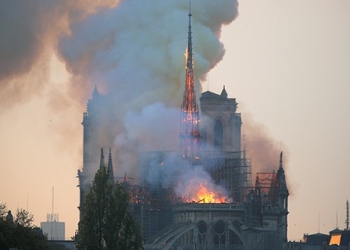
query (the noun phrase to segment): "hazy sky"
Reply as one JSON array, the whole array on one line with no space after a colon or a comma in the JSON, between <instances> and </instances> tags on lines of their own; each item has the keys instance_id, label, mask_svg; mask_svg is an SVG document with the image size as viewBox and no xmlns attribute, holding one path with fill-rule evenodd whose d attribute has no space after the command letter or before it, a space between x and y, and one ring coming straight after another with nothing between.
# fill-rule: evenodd
<instances>
[{"instance_id":1,"label":"hazy sky","mask_svg":"<svg viewBox=\"0 0 350 250\"><path fill-rule=\"evenodd\" d=\"M348 110L350 103L349 95L350 91L350 15L350 2L345 0L335 1L326 0L296 1L249 1L240 1L238 18L222 32L222 39L226 48L226 54L223 60L213 72L209 74L209 88L218 92L224 83L230 97L237 98L244 125L246 113L262 124L274 139L283 143L284 147L280 149L287 152L288 160L286 171L291 194L289 198L288 235L290 239L301 239L304 233L315 233L319 231L327 233L338 225L342 230L345 226L345 204L349 194L350 183L348 178L350 174L350 116Z\"/></svg>"},{"instance_id":2,"label":"hazy sky","mask_svg":"<svg viewBox=\"0 0 350 250\"><path fill-rule=\"evenodd\" d=\"M288 236L290 240L301 239L304 233L328 232L336 227L345 228L345 202L349 195L350 157L350 118L347 108L350 104L348 96L350 92L350 15L350 4L349 0L263 1L241 0L239 4L239 16L221 31L221 39L226 49L225 57L209 74L207 81L203 81L203 89L220 93L224 84L229 96L237 99L244 126L250 121L258 124L286 154L285 168L291 195L289 199ZM6 202L9 209L25 208L34 214L37 225L46 220L46 214L52 211L52 186L55 190L54 213L58 213L61 221L66 222L66 237L72 237L77 227L79 197L76 174L82 163L82 114L85 110L85 102L89 94L65 95L66 91L72 91L67 85L80 80L78 75L73 76L65 70L65 64L55 52L57 38L55 34L67 32L68 19L62 19L58 12L50 13L51 19L59 22L43 25L35 19L38 13L44 17L45 10L52 8L56 1L48 1L38 10L30 10L26 6L13 8L4 1L0 6L0 15L10 7L7 16L11 23L0 23L0 35L9 34L11 48L16 48L22 41L16 37L16 30L20 32L17 24L33 24L28 31L28 47L33 44L33 48L12 59L9 47L0 42L1 61L0 80L1 87L0 126L0 201ZM81 11L81 17L96 11L93 6L89 9L80 6L78 0L76 6L68 6ZM194 47L199 43L194 30ZM31 11L32 15L22 15L22 11ZM114 1L100 1L109 6ZM43 1L28 1L34 5Z\"/></svg>"}]
</instances>

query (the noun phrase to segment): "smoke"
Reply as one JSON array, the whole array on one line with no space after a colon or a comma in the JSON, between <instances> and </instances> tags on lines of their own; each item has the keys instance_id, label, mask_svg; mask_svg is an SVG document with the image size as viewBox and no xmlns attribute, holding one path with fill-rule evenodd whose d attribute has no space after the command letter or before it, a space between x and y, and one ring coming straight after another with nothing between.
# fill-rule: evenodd
<instances>
[{"instance_id":1,"label":"smoke","mask_svg":"<svg viewBox=\"0 0 350 250\"><path fill-rule=\"evenodd\" d=\"M114 142L119 154L118 154L120 162L118 169L118 173L127 173L136 175L135 168L138 164L138 156L140 152L145 152L153 150L159 151L164 150L173 151L178 150L179 144L179 131L180 109L167 107L162 103L158 102L144 107L139 111L132 110L127 113L123 122L124 127L123 132L118 134ZM125 149L127 145L128 150Z\"/></svg>"},{"instance_id":2,"label":"smoke","mask_svg":"<svg viewBox=\"0 0 350 250\"><path fill-rule=\"evenodd\" d=\"M163 123L171 124L175 124L179 123L180 115L180 109L168 108L162 103L155 103L145 107L140 112L134 111L127 112L124 122L125 126L125 133L118 135L114 145L121 146L128 142L133 142L138 152L153 150L161 150L165 148L169 150L178 150L178 144L170 140L166 140L166 138L175 138L179 136L179 126L167 126Z\"/></svg>"},{"instance_id":3,"label":"smoke","mask_svg":"<svg viewBox=\"0 0 350 250\"><path fill-rule=\"evenodd\" d=\"M130 0L121 2L114 8L104 8L93 14L75 21L70 27L70 32L59 40L58 49L60 56L66 63L67 70L76 78L71 89L78 93L74 95L86 100L90 95L95 84L104 95L106 100L97 111L102 114L99 123L104 124L102 130L105 135L99 135L94 137L97 147L114 145L117 161L117 174L135 173L135 160L140 152L147 150L172 150L179 146L178 141L179 119L180 111L175 109L179 107L181 103L185 81L185 59L184 55L187 44L187 36L189 1L185 0L151 1ZM221 0L214 2L192 2L192 18L196 85L197 93L201 92L199 81L205 78L207 72L214 67L224 57L224 46L219 40L222 25L230 23L237 16L237 1L229 0ZM92 148L90 153L99 152L98 148Z\"/></svg>"},{"instance_id":4,"label":"smoke","mask_svg":"<svg viewBox=\"0 0 350 250\"><path fill-rule=\"evenodd\" d=\"M48 63L52 54L57 54L56 47L59 40L62 35L67 33L72 22L81 19L103 7L111 7L116 5L115 1L108 0L102 1L89 1L79 0L74 2L67 0L29 0L25 1L15 0L4 0L0 2L0 32L1 36L0 43L0 97L2 101L0 112L7 110L18 104L22 104L44 93L49 88L48 83L50 72Z\"/></svg>"},{"instance_id":5,"label":"smoke","mask_svg":"<svg viewBox=\"0 0 350 250\"><path fill-rule=\"evenodd\" d=\"M17 0L3 0L0 4L0 55L0 96L2 100L0 112L38 96L46 95L49 107L60 113L60 120L71 106L84 107L95 85L105 94L106 100L99 109L103 133L99 133L95 139L99 147L115 145L114 150L117 154L117 166L124 172L131 169L135 161L135 153L161 149L160 142L167 142L163 149L173 150L177 146L179 126L177 108L181 104L185 72L185 61L184 54L187 44L188 0L147 1L137 0L75 0L29 0L24 2ZM236 18L238 5L237 0L218 0L216 1L192 1L194 55L197 94L201 91L199 81L205 79L207 73L222 59L225 52L224 46L219 40L222 26L230 23ZM254 170L265 171L276 169L281 148L268 134L264 128L245 115L243 128L249 157L253 159ZM54 54L64 65L69 74L69 78L63 87L49 85L51 71L49 62ZM93 148L95 154L98 162L98 149ZM53 128L63 127L58 124Z\"/></svg>"},{"instance_id":6,"label":"smoke","mask_svg":"<svg viewBox=\"0 0 350 250\"><path fill-rule=\"evenodd\" d=\"M220 186L215 184L211 177L209 173L200 166L196 166L190 170L186 171L179 176L179 180L176 184L174 189L175 193L178 197L183 197L189 202L193 201L198 202L200 198L205 198L203 197L197 197L203 187L205 193L214 195L216 195L212 197L217 203L219 199L226 202L231 201L227 198L229 197L227 192L224 188ZM210 202L214 202L211 199Z\"/></svg>"},{"instance_id":7,"label":"smoke","mask_svg":"<svg viewBox=\"0 0 350 250\"><path fill-rule=\"evenodd\" d=\"M244 114L244 122L242 128L242 133L244 136L244 140L243 144L245 144L247 151L247 157L252 159L253 173L253 177L254 179L257 172L269 172L276 171L279 166L279 160L280 152L283 151L283 163L284 169L288 160L288 151L286 146L281 142L275 140L271 135L266 127L262 124L254 120L254 119L250 113L246 112Z\"/></svg>"},{"instance_id":8,"label":"smoke","mask_svg":"<svg viewBox=\"0 0 350 250\"><path fill-rule=\"evenodd\" d=\"M193 166L191 162L179 156L178 151L174 152L165 151L160 151L148 153L150 161L143 165L142 164L141 175L146 182L153 188L161 187L165 189L172 188L176 196L187 202L203 202L205 198L206 203L228 202L232 201L225 188L215 183L208 171L199 165Z\"/></svg>"},{"instance_id":9,"label":"smoke","mask_svg":"<svg viewBox=\"0 0 350 250\"><path fill-rule=\"evenodd\" d=\"M178 106L181 99L185 65L184 53L186 48L188 19L188 0L149 1L130 0L121 2L117 8L105 9L94 15L73 24L71 28L71 35L62 38L58 46L61 54L65 60L70 71L75 75L79 75L84 78L77 84L82 84L86 90L91 90L96 83L110 94L114 95L117 101L125 111L158 101L174 106ZM200 79L223 58L224 50L223 46L218 39L218 35L223 24L233 20L237 12L236 1L216 1L213 9L213 3L193 2L193 18L195 66L196 76ZM222 13L222 9L231 9Z\"/></svg>"}]
</instances>

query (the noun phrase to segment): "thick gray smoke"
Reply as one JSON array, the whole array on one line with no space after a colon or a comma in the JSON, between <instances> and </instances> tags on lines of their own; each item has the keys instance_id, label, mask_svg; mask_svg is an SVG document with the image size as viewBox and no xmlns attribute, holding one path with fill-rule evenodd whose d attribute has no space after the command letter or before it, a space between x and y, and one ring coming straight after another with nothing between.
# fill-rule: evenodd
<instances>
[{"instance_id":1,"label":"thick gray smoke","mask_svg":"<svg viewBox=\"0 0 350 250\"><path fill-rule=\"evenodd\" d=\"M124 112L158 101L178 107L183 91L185 63L184 55L187 42L187 34L189 1L185 0L151 1L130 0L121 2L118 7L101 11L97 14L72 24L72 34L63 38L59 44L60 51L73 75L82 76L82 80L74 84L83 84L85 88L91 91L95 83L106 92L114 96L118 105ZM224 49L218 37L222 25L233 20L237 13L237 2L230 0L223 0L214 2L204 1L192 2L193 22L193 33L196 77L200 79L221 60L224 54Z\"/></svg>"},{"instance_id":2,"label":"thick gray smoke","mask_svg":"<svg viewBox=\"0 0 350 250\"><path fill-rule=\"evenodd\" d=\"M0 111L44 93L48 95L49 105L56 110L65 110L71 105L80 105L84 107L95 85L107 96L107 100L101 108L101 122L104 131L98 135L96 140L102 146L108 147L114 145L117 155L116 164L121 173L132 172L137 153L149 150L174 150L178 148L179 110L182 98L185 72L185 60L184 55L187 43L188 10L189 0L144 1L140 0L78 0L74 1L66 0L2 0L0 4L0 96L2 100ZM198 1L192 0L193 36L197 98L201 92L199 82L223 57L225 51L223 45L219 40L222 25L228 24L234 20L237 15L237 0ZM275 160L280 150L269 136L243 116L246 139L248 153L253 159L254 167L262 171L273 168L279 163ZM48 62L53 53L64 62L71 76L63 91L59 92L54 87L47 92L49 76ZM98 162L99 148L95 154Z\"/></svg>"},{"instance_id":3,"label":"thick gray smoke","mask_svg":"<svg viewBox=\"0 0 350 250\"><path fill-rule=\"evenodd\" d=\"M185 59L184 55L187 43L188 10L189 0L166 0L162 1L150 0L74 0L1 0L0 5L0 95L2 102L0 111L44 93L48 94L49 106L63 113L71 105L84 107L95 85L106 96L106 100L100 108L102 129L95 139L98 145L94 151L98 160L100 146L108 147L113 145L118 158L114 160L118 174L136 174L134 170L138 153L149 150L176 150L179 145L179 109L182 99L185 74ZM223 57L225 51L223 45L219 40L222 26L233 21L237 15L238 0L224 0L208 1L192 0L192 22L197 98L201 92L199 81L205 79L206 75ZM247 145L248 153L254 160L253 165L264 171L268 167L274 168L279 163L275 159L279 151L271 138L255 127L243 115ZM64 62L71 75L63 90L58 91L47 84L49 77L49 68L48 63L53 53Z\"/></svg>"},{"instance_id":4,"label":"thick gray smoke","mask_svg":"<svg viewBox=\"0 0 350 250\"><path fill-rule=\"evenodd\" d=\"M74 23L71 28L71 33L61 39L58 45L61 56L65 59L68 68L76 78L74 83L77 89L85 89L84 94L91 92L95 84L102 91L108 101L99 111L107 114L102 120L105 135L95 139L100 146L109 146L114 144L114 150L117 154L117 174L135 174L136 161L138 153L147 150L171 150L178 149L179 143L180 110L185 82L185 59L184 55L187 45L189 1L185 0L151 1L129 0L120 2L116 8L104 9L97 13ZM192 1L192 23L197 94L201 92L199 80L205 78L207 72L215 66L222 58L224 54L223 44L218 40L222 25L227 24L237 16L237 1L227 0L214 1ZM91 150L99 152L96 148Z\"/></svg>"},{"instance_id":5,"label":"thick gray smoke","mask_svg":"<svg viewBox=\"0 0 350 250\"><path fill-rule=\"evenodd\" d=\"M65 0L29 0L25 2L16 0L5 0L0 3L1 38L0 45L1 56L0 61L0 84L3 109L44 94L48 100L48 105L61 113L71 106L80 105L84 107L95 85L108 97L100 109L100 122L103 129L96 139L98 145L107 147L116 143L115 149L118 153L116 163L120 169L129 171L136 153L142 148L141 143L157 149L155 142L164 138L170 148L178 147L178 135L174 139L179 123L164 116L159 122L155 122L154 117L164 114L164 109L170 108L169 113L175 113L170 109L181 105L185 75L185 59L184 55L187 43L189 0L146 1L138 0L104 0L96 1L79 0L75 1ZM219 0L214 2L208 1L192 1L194 52L197 96L200 92L199 79L205 78L206 73L220 61L224 54L224 46L219 40L222 25L230 23L237 16L237 0ZM70 80L63 86L49 86L50 71L48 63L53 54L64 62L70 74ZM142 123L153 123L152 129L158 133L150 133L149 142L145 144L143 136L149 132L139 123L129 123L133 120L142 119ZM159 139L150 138L156 134ZM161 102L163 107L154 105Z\"/></svg>"}]
</instances>

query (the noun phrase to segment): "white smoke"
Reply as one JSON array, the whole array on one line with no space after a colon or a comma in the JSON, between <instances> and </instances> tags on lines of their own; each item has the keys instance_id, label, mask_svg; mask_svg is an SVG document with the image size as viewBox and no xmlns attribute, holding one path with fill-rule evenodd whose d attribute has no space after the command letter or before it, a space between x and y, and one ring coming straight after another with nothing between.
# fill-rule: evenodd
<instances>
[{"instance_id":1,"label":"white smoke","mask_svg":"<svg viewBox=\"0 0 350 250\"><path fill-rule=\"evenodd\" d=\"M158 150L163 139L164 150L173 150L178 144L178 135L179 123L176 108L180 107L182 99L185 71L185 60L184 55L187 43L188 9L190 0L98 0L30 0L20 4L12 0L3 0L0 4L2 10L0 32L2 36L0 43L0 93L2 101L0 112L8 112L10 107L46 93L50 108L54 109L59 116L59 123L55 127L55 133L60 133L64 139L64 145L81 139L77 132L80 127L72 129L72 124L67 122L68 110L73 106L84 107L95 85L106 95L106 101L99 107L101 130L96 137L96 148L91 149L91 154L96 156L97 168L100 146L109 147L115 145L113 149L117 154L114 160L117 174L135 173L137 154L145 150ZM192 0L192 22L197 98L200 93L199 80L205 79L206 75L223 57L225 51L223 45L219 40L222 26L231 23L237 15L238 0L226 0L206 1ZM246 142L249 156L254 159L254 164L260 169L277 164L274 159L279 153L278 146L271 150L273 140L264 134L257 134L262 129L251 126L245 130L247 135ZM64 63L70 74L70 81L63 87L46 84L49 80L49 69L47 63L53 54ZM271 157L267 157L266 152L274 152ZM245 119L245 126L251 123Z\"/></svg>"},{"instance_id":2,"label":"white smoke","mask_svg":"<svg viewBox=\"0 0 350 250\"><path fill-rule=\"evenodd\" d=\"M175 192L178 197L184 197L188 201L192 201L199 202L200 197L197 197L198 193L199 193L200 189L204 187L206 191L210 192L216 196L212 198L214 198L217 200L221 198L227 198L223 200L227 202L229 201L228 196L229 198L227 191L221 186L215 184L212 178L209 173L204 170L202 166L197 166L181 174L178 181L175 186Z\"/></svg>"},{"instance_id":3,"label":"white smoke","mask_svg":"<svg viewBox=\"0 0 350 250\"><path fill-rule=\"evenodd\" d=\"M72 25L70 35L61 38L58 46L61 55L65 60L70 71L73 75L78 76L74 84L85 86L75 88L92 90L95 84L104 92L108 101L99 111L108 113L101 122L110 125L104 125L104 137L96 140L98 146L93 150L98 152L98 147L115 145L113 150L117 153L117 174L130 173L135 173L137 153L146 150L158 150L162 141L162 150L173 150L179 143L179 134L173 131L178 131L180 125L179 114L174 108L179 108L181 104L185 81L185 52L187 44L189 0L169 0L165 1L147 0L126 0L120 2L118 6L109 9L105 8L86 18L80 19ZM211 69L223 58L224 52L223 44L219 40L222 25L230 23L237 16L237 0L220 0L218 1L192 1L192 31L197 93L200 93L199 79L204 79L207 72Z\"/></svg>"}]
</instances>

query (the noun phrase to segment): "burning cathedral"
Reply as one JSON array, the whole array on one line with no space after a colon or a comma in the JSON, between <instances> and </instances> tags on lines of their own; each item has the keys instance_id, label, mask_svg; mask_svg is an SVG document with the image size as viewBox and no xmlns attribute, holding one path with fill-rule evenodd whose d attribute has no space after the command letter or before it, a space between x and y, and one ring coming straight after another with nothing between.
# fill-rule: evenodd
<instances>
[{"instance_id":1,"label":"burning cathedral","mask_svg":"<svg viewBox=\"0 0 350 250\"><path fill-rule=\"evenodd\" d=\"M191 11L189 15L188 37L186 55L186 67L185 86L180 114L179 151L158 150L139 153L137 161L138 176L115 177L116 181L123 182L130 192L130 208L135 218L140 224L143 232L145 249L198 249L281 250L286 249L287 235L288 198L289 194L284 173L282 153L275 157L280 166L275 171L267 173L257 173L254 183L251 177L252 169L251 160L246 157L246 150L241 144L241 114L237 112L237 103L235 98L229 98L224 85L220 94L207 91L201 94L198 105L195 90L191 24ZM96 106L103 106L106 97L100 94L95 86L83 117L83 169L78 172L80 195L80 214L82 214L84 197L89 190L93 174L97 170L96 161L96 154L102 146L95 141L96 136L104 133L103 124L100 124L101 114ZM109 151L108 167L112 168L112 150ZM104 163L102 150L100 162Z\"/></svg>"}]
</instances>

